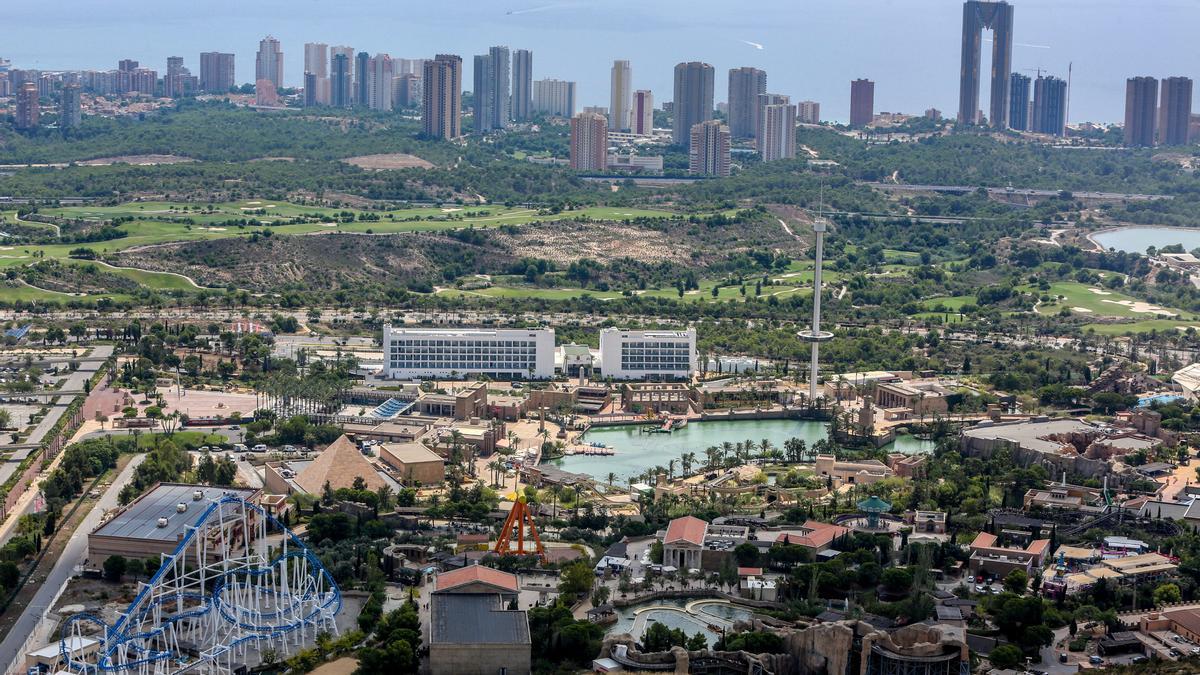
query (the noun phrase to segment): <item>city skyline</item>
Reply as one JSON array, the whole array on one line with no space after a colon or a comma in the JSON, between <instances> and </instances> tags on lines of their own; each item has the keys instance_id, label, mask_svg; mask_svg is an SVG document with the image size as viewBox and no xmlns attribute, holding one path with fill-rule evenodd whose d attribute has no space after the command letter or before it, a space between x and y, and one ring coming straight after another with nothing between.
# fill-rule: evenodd
<instances>
[{"instance_id":1,"label":"city skyline","mask_svg":"<svg viewBox=\"0 0 1200 675\"><path fill-rule=\"evenodd\" d=\"M644 22L634 27L628 12L606 12L585 3L567 3L563 8L509 16L502 9L480 3L479 18L435 16L418 11L405 18L406 26L425 27L401 38L380 29L390 22L366 22L315 6L281 13L265 10L278 4L270 1L236 12L253 14L255 21L217 22L220 10L185 18L198 24L181 36L153 25L140 26L137 40L86 39L91 32L129 30L106 15L81 23L79 9L59 23L51 20L59 8L38 11L38 35L16 35L6 42L6 56L17 67L57 70L104 69L120 58L134 58L145 64L165 63L167 56L182 55L192 72L199 72L198 53L215 51L237 54L237 84L251 81L257 44L267 32L280 40L284 57L284 87L302 86L304 43L351 44L358 50L427 59L435 53L477 54L491 45L537 45L531 49L541 55L532 79L554 78L579 82L579 104L608 106L611 59L628 59L635 73L632 88L669 92L674 63L695 60L710 63L721 73L737 67L755 67L774 73L771 89L797 100L820 100L830 120L846 121L850 100L844 82L862 76L877 82L876 110L917 114L931 106L946 110L957 109L962 4L922 2L904 8L852 0L837 7L807 5L795 10L773 2L752 19L719 20L701 16L681 18L667 4L634 12ZM1032 0L1015 2L1013 73L1037 69L1065 79L1068 63L1074 62L1070 121L1120 122L1124 117L1124 80L1141 74L1194 76L1200 66L1185 29L1186 8L1175 2L1137 8L1115 7L1103 17L1076 12L1080 4ZM567 10L590 29L612 37L601 50L581 50L573 28L562 21ZM812 67L794 68L787 45L798 39L822 56ZM166 24L186 20L176 7L155 10ZM724 78L717 77L715 99L728 100ZM871 6L873 19L865 22L855 12ZM988 72L990 44L985 42L982 70ZM1138 49L1139 40L1154 41L1155 50ZM454 19L465 22L460 30L450 30ZM761 51L741 41L763 43ZM980 100L988 102L985 82ZM16 20L26 10L15 6Z\"/></svg>"}]
</instances>

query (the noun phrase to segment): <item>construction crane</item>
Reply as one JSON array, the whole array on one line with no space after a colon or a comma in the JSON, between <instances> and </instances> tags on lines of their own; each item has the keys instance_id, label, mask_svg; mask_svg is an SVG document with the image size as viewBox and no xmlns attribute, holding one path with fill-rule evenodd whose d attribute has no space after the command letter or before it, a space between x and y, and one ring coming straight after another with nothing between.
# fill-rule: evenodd
<instances>
[{"instance_id":1,"label":"construction crane","mask_svg":"<svg viewBox=\"0 0 1200 675\"><path fill-rule=\"evenodd\" d=\"M536 527L531 510L524 495L519 495L505 521L494 548L494 552L499 555L536 555L544 561L545 557L545 551ZM526 527L528 527L530 537L534 543L534 550L526 550ZM511 546L511 540L515 529L518 544L514 550Z\"/></svg>"}]
</instances>

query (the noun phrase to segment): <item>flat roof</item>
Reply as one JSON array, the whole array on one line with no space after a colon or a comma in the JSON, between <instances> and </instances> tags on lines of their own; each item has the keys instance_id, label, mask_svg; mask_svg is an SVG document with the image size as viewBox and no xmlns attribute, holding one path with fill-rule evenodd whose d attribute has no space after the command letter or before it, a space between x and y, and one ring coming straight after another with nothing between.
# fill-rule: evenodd
<instances>
[{"instance_id":1,"label":"flat roof","mask_svg":"<svg viewBox=\"0 0 1200 675\"><path fill-rule=\"evenodd\" d=\"M246 499L257 493L257 489L229 487L225 488L202 485L171 483L162 483L145 493L108 521L93 531L91 535L163 541L177 541L185 532L185 525L195 525L204 509L208 507L211 500L216 500L226 495L237 496ZM158 518L166 517L169 523L164 527L158 527ZM179 503L187 504L187 510L181 513L176 510ZM194 500L194 491L200 491L204 494L200 500Z\"/></svg>"},{"instance_id":2,"label":"flat roof","mask_svg":"<svg viewBox=\"0 0 1200 675\"><path fill-rule=\"evenodd\" d=\"M1043 438L1050 435L1089 431L1098 431L1097 427L1075 419L1064 419L1062 420L1027 421L1014 423L982 424L963 430L963 436L974 438L1010 440L1025 448L1042 452L1057 452L1063 447L1064 443Z\"/></svg>"},{"instance_id":3,"label":"flat roof","mask_svg":"<svg viewBox=\"0 0 1200 675\"><path fill-rule=\"evenodd\" d=\"M431 598L432 608L431 644L504 644L529 645L531 641L526 611L507 610L499 594L433 594Z\"/></svg>"},{"instance_id":4,"label":"flat roof","mask_svg":"<svg viewBox=\"0 0 1200 675\"><path fill-rule=\"evenodd\" d=\"M381 452L385 452L397 461L404 464L411 464L429 462L436 462L440 463L444 461L441 456L431 450L421 443L417 442L410 442L406 443L385 443L381 445Z\"/></svg>"},{"instance_id":5,"label":"flat roof","mask_svg":"<svg viewBox=\"0 0 1200 675\"><path fill-rule=\"evenodd\" d=\"M522 328L500 329L468 328L419 328L397 327L388 326L388 330L393 334L438 337L478 337L514 335L520 333L547 333L553 335L555 329L549 328Z\"/></svg>"}]
</instances>

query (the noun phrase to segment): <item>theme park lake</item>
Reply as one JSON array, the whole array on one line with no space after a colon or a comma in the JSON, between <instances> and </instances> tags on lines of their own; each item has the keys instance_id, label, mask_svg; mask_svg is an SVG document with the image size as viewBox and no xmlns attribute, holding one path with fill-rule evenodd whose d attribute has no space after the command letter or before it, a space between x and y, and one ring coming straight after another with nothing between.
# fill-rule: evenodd
<instances>
[{"instance_id":1,"label":"theme park lake","mask_svg":"<svg viewBox=\"0 0 1200 675\"><path fill-rule=\"evenodd\" d=\"M611 471L619 480L626 480L654 466L662 466L688 452L695 453L700 464L704 461L704 451L708 446L753 441L756 447L766 438L774 447L782 449L785 441L799 437L809 445L828 436L828 423L819 421L788 419L763 419L759 420L720 420L694 421L669 433L646 433L640 425L593 427L582 440L592 443L601 443L615 451L613 455L570 455L550 461L554 465L566 471L587 474L603 480ZM883 448L888 451L912 454L932 451L934 443L904 434Z\"/></svg>"}]
</instances>

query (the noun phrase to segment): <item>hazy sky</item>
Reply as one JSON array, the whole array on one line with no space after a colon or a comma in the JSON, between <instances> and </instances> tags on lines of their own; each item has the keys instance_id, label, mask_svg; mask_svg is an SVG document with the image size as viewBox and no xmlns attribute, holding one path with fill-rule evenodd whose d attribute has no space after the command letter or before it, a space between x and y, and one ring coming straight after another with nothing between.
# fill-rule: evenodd
<instances>
[{"instance_id":1,"label":"hazy sky","mask_svg":"<svg viewBox=\"0 0 1200 675\"><path fill-rule=\"evenodd\" d=\"M466 63L465 83L471 83L470 56L499 43L534 51L534 78L555 77L579 82L579 105L608 105L609 68L616 57L632 61L635 89L651 88L657 102L670 99L674 63L700 59L716 67L716 100L724 100L728 68L751 65L768 71L768 91L821 102L824 119L847 119L850 80L862 76L876 81L876 111L921 112L932 105L951 117L957 110L961 0L752 0L748 2L704 0L461 0L454 2L359 0L158 0L55 0L40 3L6 3L0 57L11 58L14 66L44 69L110 69L122 58L132 58L163 72L167 56L179 54L197 75L200 51L235 51L238 82L252 81L257 41L268 32L281 40L286 59L285 78L289 85L301 84L304 42L322 42L400 57L424 57L440 52L462 54ZM1015 0L1014 69L1031 72L1038 68L1065 78L1069 61L1074 63L1070 120L1117 121L1123 119L1124 78L1135 75L1200 77L1200 0ZM987 86L983 83L980 107L986 110ZM743 41L763 44L761 51Z\"/></svg>"}]
</instances>

